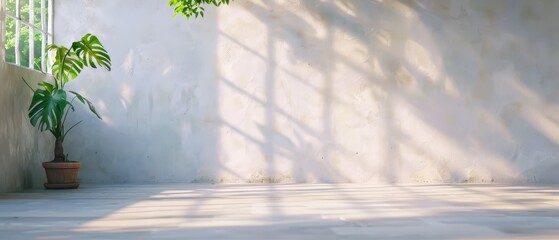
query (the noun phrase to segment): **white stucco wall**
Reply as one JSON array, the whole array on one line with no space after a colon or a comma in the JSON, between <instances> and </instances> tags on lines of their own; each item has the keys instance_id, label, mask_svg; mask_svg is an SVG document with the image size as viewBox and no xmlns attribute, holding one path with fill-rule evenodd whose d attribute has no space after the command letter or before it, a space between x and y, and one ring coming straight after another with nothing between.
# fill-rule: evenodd
<instances>
[{"instance_id":1,"label":"white stucco wall","mask_svg":"<svg viewBox=\"0 0 559 240\"><path fill-rule=\"evenodd\" d=\"M40 133L30 125L27 112L31 99L32 93L22 80L23 77L31 84L35 84L48 77L38 72L13 65L7 64L3 61L4 58L3 51L0 51L0 80L2 83L0 89L0 193L12 192L31 187L40 187L46 178L40 162L52 160L53 153L53 142L49 133ZM4 11L0 0L0 34L4 34ZM3 37L0 37L0 50L4 49Z\"/></svg>"},{"instance_id":2,"label":"white stucco wall","mask_svg":"<svg viewBox=\"0 0 559 240\"><path fill-rule=\"evenodd\" d=\"M277 1L237 0L216 10L210 6L205 18L186 21L183 17L171 18L172 11L164 1L142 0L56 0L55 42L66 44L88 32L98 35L113 57L113 72L87 71L71 85L95 102L104 120L99 121L82 108L72 120L83 119L84 123L69 138L66 148L70 155L84 162L80 178L87 183L154 182L432 182L559 182L559 80L559 14L559 1Z\"/></svg>"}]
</instances>

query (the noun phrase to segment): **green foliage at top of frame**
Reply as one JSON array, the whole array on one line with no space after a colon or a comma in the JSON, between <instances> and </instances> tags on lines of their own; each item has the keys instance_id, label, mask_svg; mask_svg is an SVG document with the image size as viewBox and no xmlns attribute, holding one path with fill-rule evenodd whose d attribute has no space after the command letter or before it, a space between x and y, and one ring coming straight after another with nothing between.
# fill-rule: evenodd
<instances>
[{"instance_id":1,"label":"green foliage at top of frame","mask_svg":"<svg viewBox=\"0 0 559 240\"><path fill-rule=\"evenodd\" d=\"M230 0L169 0L168 5L174 8L175 14L172 14L174 18L178 13L189 19L192 17L204 17L205 10L203 6L204 4L218 6L225 4L229 4Z\"/></svg>"}]
</instances>

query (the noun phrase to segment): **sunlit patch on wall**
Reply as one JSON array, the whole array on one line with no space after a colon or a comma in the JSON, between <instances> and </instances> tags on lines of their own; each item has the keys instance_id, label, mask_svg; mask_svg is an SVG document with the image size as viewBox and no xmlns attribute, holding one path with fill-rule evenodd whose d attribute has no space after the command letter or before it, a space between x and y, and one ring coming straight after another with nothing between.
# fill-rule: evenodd
<instances>
[{"instance_id":1,"label":"sunlit patch on wall","mask_svg":"<svg viewBox=\"0 0 559 240\"><path fill-rule=\"evenodd\" d=\"M378 41L385 47L390 47L392 43L392 38L391 34L387 31L383 29L379 29L381 30L375 31L375 36Z\"/></svg>"},{"instance_id":2,"label":"sunlit patch on wall","mask_svg":"<svg viewBox=\"0 0 559 240\"><path fill-rule=\"evenodd\" d=\"M400 13L400 14L409 19L410 18L416 17L417 13L411 8L405 4L399 1L387 1L387 3L385 4L389 5L390 8L396 12Z\"/></svg>"},{"instance_id":3,"label":"sunlit patch on wall","mask_svg":"<svg viewBox=\"0 0 559 240\"><path fill-rule=\"evenodd\" d=\"M120 93L122 101L124 107L126 107L126 103L131 103L133 99L133 92L130 86L126 83L122 83L121 85L121 89Z\"/></svg>"},{"instance_id":4,"label":"sunlit patch on wall","mask_svg":"<svg viewBox=\"0 0 559 240\"><path fill-rule=\"evenodd\" d=\"M334 5L339 8L337 9L340 10L345 14L346 14L352 17L356 17L356 14L353 9L352 10L348 3L349 2L343 1L336 1L335 0Z\"/></svg>"},{"instance_id":5,"label":"sunlit patch on wall","mask_svg":"<svg viewBox=\"0 0 559 240\"><path fill-rule=\"evenodd\" d=\"M405 45L405 53L406 59L411 65L415 66L417 70L425 76L430 82L435 83L438 79L440 74L436 64L431 54L421 45L417 42L413 40L408 40Z\"/></svg>"}]
</instances>

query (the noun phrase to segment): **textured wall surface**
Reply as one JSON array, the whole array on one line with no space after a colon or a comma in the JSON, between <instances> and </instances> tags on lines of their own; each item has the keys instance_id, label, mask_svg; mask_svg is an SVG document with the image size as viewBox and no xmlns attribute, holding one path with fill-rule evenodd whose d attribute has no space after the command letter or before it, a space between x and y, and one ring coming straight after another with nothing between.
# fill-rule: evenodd
<instances>
[{"instance_id":1,"label":"textured wall surface","mask_svg":"<svg viewBox=\"0 0 559 240\"><path fill-rule=\"evenodd\" d=\"M72 120L84 119L84 123L69 138L67 149L71 157L83 161L81 181L96 183L145 182L428 182L559 182L559 63L559 1L310 1L235 1L218 9L209 7L205 18L188 21L181 17L171 18L172 11L164 1L142 0L56 0L55 38L58 43L66 44L88 32L98 35L113 57L114 71L87 71L71 86L94 101L104 119L100 121L84 110L78 110Z\"/></svg>"},{"instance_id":2,"label":"textured wall surface","mask_svg":"<svg viewBox=\"0 0 559 240\"><path fill-rule=\"evenodd\" d=\"M44 133L40 133L30 125L27 110L31 99L32 93L21 79L24 78L31 84L35 84L46 77L45 75L35 71L8 64L3 61L3 51L0 55L0 80L2 84L0 88L0 193L12 192L20 190L24 188L39 187L44 181L46 177L40 162L52 160L52 155L53 141L49 138L49 134ZM0 34L4 34L4 13L0 3ZM4 49L3 38L0 38L0 49Z\"/></svg>"},{"instance_id":3,"label":"textured wall surface","mask_svg":"<svg viewBox=\"0 0 559 240\"><path fill-rule=\"evenodd\" d=\"M45 77L43 74L16 66L3 63L0 64L0 74L2 82L2 87L0 87L0 193L11 192L20 190L24 188L36 187L40 187L46 178L41 162L52 160L53 154L53 141L50 133L40 133L30 125L27 111L31 99L32 93L21 79L23 77L31 83L36 83Z\"/></svg>"}]
</instances>

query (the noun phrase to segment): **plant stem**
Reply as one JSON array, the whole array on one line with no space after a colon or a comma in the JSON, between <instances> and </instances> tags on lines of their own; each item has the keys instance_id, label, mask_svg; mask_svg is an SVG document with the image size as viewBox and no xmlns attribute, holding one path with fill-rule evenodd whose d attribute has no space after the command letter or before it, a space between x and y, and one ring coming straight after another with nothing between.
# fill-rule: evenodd
<instances>
[{"instance_id":1,"label":"plant stem","mask_svg":"<svg viewBox=\"0 0 559 240\"><path fill-rule=\"evenodd\" d=\"M55 146L54 151L55 152L54 161L61 162L66 160L65 158L63 146L63 140L62 136L56 136ZM59 130L61 126L61 122L60 121L57 125L57 130Z\"/></svg>"},{"instance_id":2,"label":"plant stem","mask_svg":"<svg viewBox=\"0 0 559 240\"><path fill-rule=\"evenodd\" d=\"M73 105L72 105L74 101L77 98L75 97L70 101L69 105L71 106L68 106L64 115L63 121L62 122L62 126L64 126L66 119L67 116L69 111L72 107L73 110ZM62 132L64 132L63 130Z\"/></svg>"},{"instance_id":3,"label":"plant stem","mask_svg":"<svg viewBox=\"0 0 559 240\"><path fill-rule=\"evenodd\" d=\"M32 92L36 91L28 84L26 80L22 77L22 79L27 86L29 87Z\"/></svg>"},{"instance_id":4,"label":"plant stem","mask_svg":"<svg viewBox=\"0 0 559 240\"><path fill-rule=\"evenodd\" d=\"M64 140L67 133L71 131L69 130L71 130L76 126L82 122L83 121L80 121L78 122L69 128L63 135L62 140Z\"/></svg>"},{"instance_id":5,"label":"plant stem","mask_svg":"<svg viewBox=\"0 0 559 240\"><path fill-rule=\"evenodd\" d=\"M62 66L64 66L66 57L70 54L70 52L72 49L72 47L70 47L67 52L64 56L62 60L62 61L61 69L59 74L59 78L61 82L60 85L60 89L63 89L64 87L64 81L62 77L64 73L64 68Z\"/></svg>"}]
</instances>

